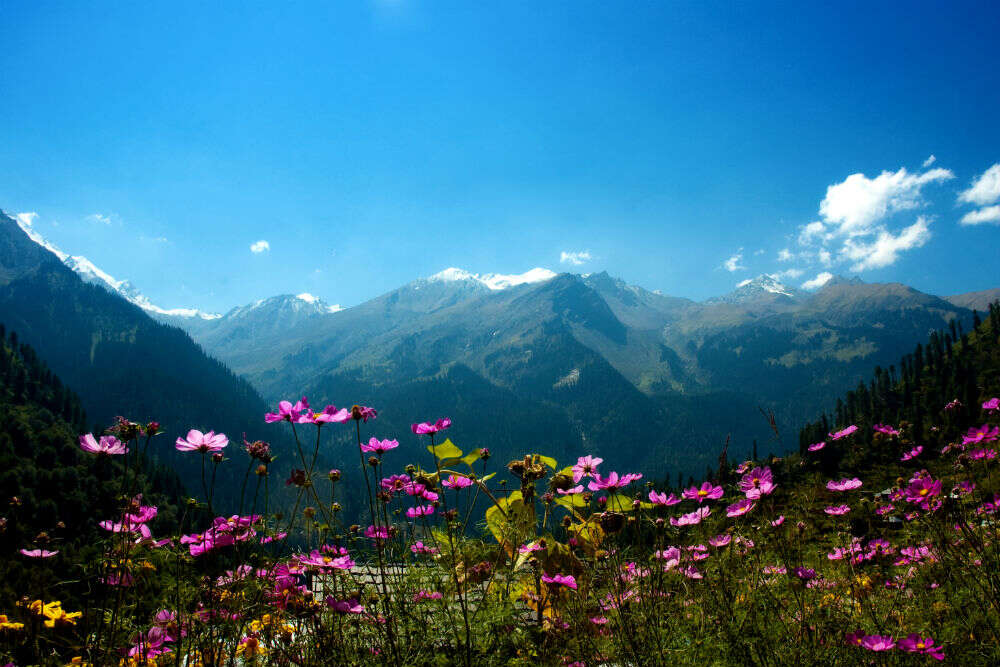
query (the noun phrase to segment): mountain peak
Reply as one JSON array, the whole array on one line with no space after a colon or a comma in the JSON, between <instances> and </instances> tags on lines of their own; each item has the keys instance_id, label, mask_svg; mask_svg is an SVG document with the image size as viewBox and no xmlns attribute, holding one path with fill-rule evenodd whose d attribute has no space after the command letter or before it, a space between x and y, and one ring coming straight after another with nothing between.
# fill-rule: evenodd
<instances>
[{"instance_id":1,"label":"mountain peak","mask_svg":"<svg viewBox=\"0 0 1000 667\"><path fill-rule=\"evenodd\" d=\"M754 278L745 280L737 284L736 289L729 294L709 299L705 303L745 303L778 298L797 299L800 295L796 289L785 285L773 274L762 274Z\"/></svg>"},{"instance_id":2,"label":"mountain peak","mask_svg":"<svg viewBox=\"0 0 1000 667\"><path fill-rule=\"evenodd\" d=\"M494 292L523 284L544 282L553 278L558 274L548 269L537 267L521 274L501 274L495 273L477 274L455 267L450 267L425 279L430 282L475 282L483 285Z\"/></svg>"},{"instance_id":3,"label":"mountain peak","mask_svg":"<svg viewBox=\"0 0 1000 667\"><path fill-rule=\"evenodd\" d=\"M191 308L181 308L165 309L155 305L127 280L118 280L101 269L85 256L79 255L70 255L45 239L32 225L32 216L24 215L16 215L12 218L30 240L50 252L66 266L77 274L85 282L97 285L119 295L126 300L146 311L153 314L210 320L222 317L218 314L210 313Z\"/></svg>"}]
</instances>

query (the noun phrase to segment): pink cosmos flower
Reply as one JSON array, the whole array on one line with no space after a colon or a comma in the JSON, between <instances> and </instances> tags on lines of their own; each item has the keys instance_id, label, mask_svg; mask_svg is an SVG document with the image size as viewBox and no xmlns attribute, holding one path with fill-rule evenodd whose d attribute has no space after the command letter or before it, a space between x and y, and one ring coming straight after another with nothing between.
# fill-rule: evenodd
<instances>
[{"instance_id":1,"label":"pink cosmos flower","mask_svg":"<svg viewBox=\"0 0 1000 667\"><path fill-rule=\"evenodd\" d=\"M686 577L690 579L696 580L703 579L703 576L695 566L691 565L681 569L680 572Z\"/></svg>"},{"instance_id":2,"label":"pink cosmos flower","mask_svg":"<svg viewBox=\"0 0 1000 667\"><path fill-rule=\"evenodd\" d=\"M711 509L706 506L705 507L701 507L693 512L677 517L670 517L670 524L676 527L691 525L695 525L701 522L706 517L711 514Z\"/></svg>"},{"instance_id":3,"label":"pink cosmos flower","mask_svg":"<svg viewBox=\"0 0 1000 667\"><path fill-rule=\"evenodd\" d=\"M32 558L49 558L59 554L58 550L49 551L44 549L36 548L31 550L25 549L21 549L19 550L22 555Z\"/></svg>"},{"instance_id":4,"label":"pink cosmos flower","mask_svg":"<svg viewBox=\"0 0 1000 667\"><path fill-rule=\"evenodd\" d=\"M800 579L807 580L814 579L817 575L816 570L811 568L807 568L799 566L792 569L792 574Z\"/></svg>"},{"instance_id":5,"label":"pink cosmos flower","mask_svg":"<svg viewBox=\"0 0 1000 667\"><path fill-rule=\"evenodd\" d=\"M897 646L901 650L913 653L921 653L926 654L939 661L944 659L943 647L935 644L932 637L921 638L920 635L913 633L904 638L899 640Z\"/></svg>"},{"instance_id":6,"label":"pink cosmos flower","mask_svg":"<svg viewBox=\"0 0 1000 667\"><path fill-rule=\"evenodd\" d=\"M206 433L196 430L190 430L185 439L177 438L176 443L176 449L180 451L197 451L203 453L210 453L219 452L228 445L229 441L225 434L220 433L216 434L213 430Z\"/></svg>"},{"instance_id":7,"label":"pink cosmos flower","mask_svg":"<svg viewBox=\"0 0 1000 667\"><path fill-rule=\"evenodd\" d=\"M992 427L988 424L984 424L977 428L970 428L965 436L963 436L963 445L977 444L984 442L991 442L997 440L1000 435L1000 427Z\"/></svg>"},{"instance_id":8,"label":"pink cosmos flower","mask_svg":"<svg viewBox=\"0 0 1000 667\"><path fill-rule=\"evenodd\" d=\"M325 601L328 607L334 612L344 614L361 614L365 612L365 607L359 603L357 599L352 598L345 600L338 600L332 596L327 596Z\"/></svg>"},{"instance_id":9,"label":"pink cosmos flower","mask_svg":"<svg viewBox=\"0 0 1000 667\"><path fill-rule=\"evenodd\" d=\"M544 573L542 574L541 581L552 587L560 587L564 586L577 591L577 583L575 579L572 575L563 575L559 574L551 575Z\"/></svg>"},{"instance_id":10,"label":"pink cosmos flower","mask_svg":"<svg viewBox=\"0 0 1000 667\"><path fill-rule=\"evenodd\" d=\"M314 568L324 571L341 570L349 570L355 566L355 562L351 559L349 555L344 555L337 557L333 557L320 553L318 550L314 550L307 555L300 555L296 559L302 566Z\"/></svg>"},{"instance_id":11,"label":"pink cosmos flower","mask_svg":"<svg viewBox=\"0 0 1000 667\"><path fill-rule=\"evenodd\" d=\"M544 548L537 542L533 542L521 546L518 550L520 554L525 554L543 550Z\"/></svg>"},{"instance_id":12,"label":"pink cosmos flower","mask_svg":"<svg viewBox=\"0 0 1000 667\"><path fill-rule=\"evenodd\" d=\"M880 424L876 424L872 427L874 431L891 437L900 435L900 431L889 425Z\"/></svg>"},{"instance_id":13,"label":"pink cosmos flower","mask_svg":"<svg viewBox=\"0 0 1000 667\"><path fill-rule=\"evenodd\" d=\"M738 474L743 474L753 466L753 462L748 460L740 463L734 471Z\"/></svg>"},{"instance_id":14,"label":"pink cosmos flower","mask_svg":"<svg viewBox=\"0 0 1000 667\"><path fill-rule=\"evenodd\" d=\"M377 418L377 410L369 406L353 405L351 411L351 418L356 421L362 421L366 424L369 419L373 419Z\"/></svg>"},{"instance_id":15,"label":"pink cosmos flower","mask_svg":"<svg viewBox=\"0 0 1000 667\"><path fill-rule=\"evenodd\" d=\"M993 397L982 404L982 409L989 412L1000 411L1000 397Z\"/></svg>"},{"instance_id":16,"label":"pink cosmos flower","mask_svg":"<svg viewBox=\"0 0 1000 667\"><path fill-rule=\"evenodd\" d=\"M786 519L784 515L779 515L778 517L770 522L772 527L779 527L784 523Z\"/></svg>"},{"instance_id":17,"label":"pink cosmos flower","mask_svg":"<svg viewBox=\"0 0 1000 667\"><path fill-rule=\"evenodd\" d=\"M626 486L634 481L641 479L643 475L639 473L627 473L619 476L617 472L612 472L605 478L596 473L592 474L593 480L588 484L588 488L592 491L607 490L610 492L614 492L621 488Z\"/></svg>"},{"instance_id":18,"label":"pink cosmos flower","mask_svg":"<svg viewBox=\"0 0 1000 667\"><path fill-rule=\"evenodd\" d=\"M944 406L943 410L947 412L951 412L959 409L964 406L959 399L955 398Z\"/></svg>"},{"instance_id":19,"label":"pink cosmos flower","mask_svg":"<svg viewBox=\"0 0 1000 667\"><path fill-rule=\"evenodd\" d=\"M904 462L911 460L915 458L921 454L923 450L923 446L918 446L903 454L900 460Z\"/></svg>"},{"instance_id":20,"label":"pink cosmos flower","mask_svg":"<svg viewBox=\"0 0 1000 667\"><path fill-rule=\"evenodd\" d=\"M648 496L650 503L656 506L671 506L680 503L681 499L677 498L672 492L669 496L664 492L658 494L655 490L651 490Z\"/></svg>"},{"instance_id":21,"label":"pink cosmos flower","mask_svg":"<svg viewBox=\"0 0 1000 667\"><path fill-rule=\"evenodd\" d=\"M416 555L432 555L438 553L439 549L425 545L424 545L422 541L418 541L410 546L411 551Z\"/></svg>"},{"instance_id":22,"label":"pink cosmos flower","mask_svg":"<svg viewBox=\"0 0 1000 667\"><path fill-rule=\"evenodd\" d=\"M451 427L452 421L447 418L442 418L433 423L415 423L411 425L411 429L414 434L421 435L437 433Z\"/></svg>"},{"instance_id":23,"label":"pink cosmos flower","mask_svg":"<svg viewBox=\"0 0 1000 667\"><path fill-rule=\"evenodd\" d=\"M387 451L397 448L399 444L397 440L379 440L372 436L367 444L361 443L360 447L362 452L370 453L374 452L380 457Z\"/></svg>"},{"instance_id":24,"label":"pink cosmos flower","mask_svg":"<svg viewBox=\"0 0 1000 667\"><path fill-rule=\"evenodd\" d=\"M582 493L584 491L584 487L582 485L578 485L569 489L557 489L557 493L561 495L574 495Z\"/></svg>"},{"instance_id":25,"label":"pink cosmos flower","mask_svg":"<svg viewBox=\"0 0 1000 667\"><path fill-rule=\"evenodd\" d=\"M959 495L967 495L971 493L977 486L971 481L966 480L961 482L954 487L953 492Z\"/></svg>"},{"instance_id":26,"label":"pink cosmos flower","mask_svg":"<svg viewBox=\"0 0 1000 667\"><path fill-rule=\"evenodd\" d=\"M474 483L470 478L459 475L450 475L448 479L442 482L442 486L456 490L467 488L473 485Z\"/></svg>"},{"instance_id":27,"label":"pink cosmos flower","mask_svg":"<svg viewBox=\"0 0 1000 667\"><path fill-rule=\"evenodd\" d=\"M79 437L79 443L82 450L90 453L108 455L115 455L126 454L129 450L123 443L113 436L101 436L99 442L97 441L92 433L88 433Z\"/></svg>"},{"instance_id":28,"label":"pink cosmos flower","mask_svg":"<svg viewBox=\"0 0 1000 667\"><path fill-rule=\"evenodd\" d=\"M877 515L884 515L894 511L895 507L891 502L887 504L878 506L875 511Z\"/></svg>"},{"instance_id":29,"label":"pink cosmos flower","mask_svg":"<svg viewBox=\"0 0 1000 667\"><path fill-rule=\"evenodd\" d=\"M389 531L387 527L370 525L365 529L365 536L372 539L379 540L385 540L389 538Z\"/></svg>"},{"instance_id":30,"label":"pink cosmos flower","mask_svg":"<svg viewBox=\"0 0 1000 667\"><path fill-rule=\"evenodd\" d=\"M826 441L819 441L821 442L814 443L808 446L808 452L814 452L822 450L826 445Z\"/></svg>"},{"instance_id":31,"label":"pink cosmos flower","mask_svg":"<svg viewBox=\"0 0 1000 667\"><path fill-rule=\"evenodd\" d=\"M830 506L824 509L824 512L832 516L841 516L846 514L852 510L848 505L844 504L845 505L834 506Z\"/></svg>"},{"instance_id":32,"label":"pink cosmos flower","mask_svg":"<svg viewBox=\"0 0 1000 667\"><path fill-rule=\"evenodd\" d=\"M309 406L307 398L303 397L294 404L288 401L283 401L279 402L278 413L265 413L265 423L271 423L281 421L285 421L296 422L301 415L301 413L309 410Z\"/></svg>"},{"instance_id":33,"label":"pink cosmos flower","mask_svg":"<svg viewBox=\"0 0 1000 667\"><path fill-rule=\"evenodd\" d=\"M676 547L671 547L665 550L658 550L654 552L654 558L663 561L663 570L668 571L676 567L680 564L681 554L680 550Z\"/></svg>"},{"instance_id":34,"label":"pink cosmos flower","mask_svg":"<svg viewBox=\"0 0 1000 667\"><path fill-rule=\"evenodd\" d=\"M738 484L738 488L750 499L758 499L765 495L772 493L776 486L773 482L773 476L769 467L757 467L752 470L743 476Z\"/></svg>"},{"instance_id":35,"label":"pink cosmos flower","mask_svg":"<svg viewBox=\"0 0 1000 667\"><path fill-rule=\"evenodd\" d=\"M839 481L832 480L827 483L826 488L832 491L845 491L854 490L861 487L863 485L862 481L857 478L846 478Z\"/></svg>"},{"instance_id":36,"label":"pink cosmos flower","mask_svg":"<svg viewBox=\"0 0 1000 667\"><path fill-rule=\"evenodd\" d=\"M735 503L727 507L726 512L728 517L732 518L744 515L753 510L757 503L749 498L744 498L739 500Z\"/></svg>"},{"instance_id":37,"label":"pink cosmos flower","mask_svg":"<svg viewBox=\"0 0 1000 667\"><path fill-rule=\"evenodd\" d=\"M940 495L942 487L941 480L935 480L929 477L913 478L909 485L903 491L907 502L923 504L927 502L932 497Z\"/></svg>"},{"instance_id":38,"label":"pink cosmos flower","mask_svg":"<svg viewBox=\"0 0 1000 667\"><path fill-rule=\"evenodd\" d=\"M867 635L862 638L860 646L874 652L880 652L893 649L896 645L894 638L890 636L871 635Z\"/></svg>"},{"instance_id":39,"label":"pink cosmos flower","mask_svg":"<svg viewBox=\"0 0 1000 667\"><path fill-rule=\"evenodd\" d=\"M351 420L351 412L346 409L337 409L335 405L327 405L322 412L314 413L308 410L291 421L298 423L312 423L321 426L327 423L345 423Z\"/></svg>"},{"instance_id":40,"label":"pink cosmos flower","mask_svg":"<svg viewBox=\"0 0 1000 667\"><path fill-rule=\"evenodd\" d=\"M761 569L764 574L778 574L783 575L787 574L787 570L784 566L779 565L775 566L766 566Z\"/></svg>"},{"instance_id":41,"label":"pink cosmos flower","mask_svg":"<svg viewBox=\"0 0 1000 667\"><path fill-rule=\"evenodd\" d=\"M976 449L969 452L969 458L974 461L985 460L994 460L997 456L997 451L993 449L987 449L979 448L981 449Z\"/></svg>"},{"instance_id":42,"label":"pink cosmos flower","mask_svg":"<svg viewBox=\"0 0 1000 667\"><path fill-rule=\"evenodd\" d=\"M420 602L424 600L439 600L443 598L442 592L434 591L419 590L413 597L413 602Z\"/></svg>"},{"instance_id":43,"label":"pink cosmos flower","mask_svg":"<svg viewBox=\"0 0 1000 667\"><path fill-rule=\"evenodd\" d=\"M579 457L577 463L572 468L574 484L579 483L584 476L596 476L596 472L597 466L603 462L603 459L588 455L584 457Z\"/></svg>"},{"instance_id":44,"label":"pink cosmos flower","mask_svg":"<svg viewBox=\"0 0 1000 667\"><path fill-rule=\"evenodd\" d=\"M408 508L405 515L410 518L424 517L434 514L435 510L433 505L428 504L428 505L419 506Z\"/></svg>"},{"instance_id":45,"label":"pink cosmos flower","mask_svg":"<svg viewBox=\"0 0 1000 667\"><path fill-rule=\"evenodd\" d=\"M843 429L829 434L828 435L829 439L833 441L839 440L849 436L856 432L859 428L855 425L851 425Z\"/></svg>"},{"instance_id":46,"label":"pink cosmos flower","mask_svg":"<svg viewBox=\"0 0 1000 667\"><path fill-rule=\"evenodd\" d=\"M411 482L410 477L404 474L397 475L392 475L391 477L382 479L380 483L384 490L399 493L404 491L407 485Z\"/></svg>"},{"instance_id":47,"label":"pink cosmos flower","mask_svg":"<svg viewBox=\"0 0 1000 667\"><path fill-rule=\"evenodd\" d=\"M684 490L682 494L685 499L695 499L699 504L706 500L715 500L721 498L724 492L721 486L714 485L710 482L706 481L699 487L695 486Z\"/></svg>"},{"instance_id":48,"label":"pink cosmos flower","mask_svg":"<svg viewBox=\"0 0 1000 667\"><path fill-rule=\"evenodd\" d=\"M720 547L725 546L729 544L731 540L731 535L725 534L721 534L709 539L709 544L714 547Z\"/></svg>"}]
</instances>

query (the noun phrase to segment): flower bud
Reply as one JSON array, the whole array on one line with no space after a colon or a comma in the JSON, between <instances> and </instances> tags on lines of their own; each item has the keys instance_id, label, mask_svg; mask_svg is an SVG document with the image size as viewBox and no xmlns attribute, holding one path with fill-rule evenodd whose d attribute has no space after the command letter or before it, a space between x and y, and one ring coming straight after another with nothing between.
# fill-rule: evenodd
<instances>
[{"instance_id":1,"label":"flower bud","mask_svg":"<svg viewBox=\"0 0 1000 667\"><path fill-rule=\"evenodd\" d=\"M315 508L311 507L307 507L303 509L303 514L305 517L310 519L314 517L316 512Z\"/></svg>"},{"instance_id":2,"label":"flower bud","mask_svg":"<svg viewBox=\"0 0 1000 667\"><path fill-rule=\"evenodd\" d=\"M341 471L338 469L331 469L328 474L329 479L333 482L338 482L341 478Z\"/></svg>"},{"instance_id":3,"label":"flower bud","mask_svg":"<svg viewBox=\"0 0 1000 667\"><path fill-rule=\"evenodd\" d=\"M267 476L268 472L267 466L262 464L257 467L255 472L257 476Z\"/></svg>"},{"instance_id":4,"label":"flower bud","mask_svg":"<svg viewBox=\"0 0 1000 667\"><path fill-rule=\"evenodd\" d=\"M212 458L213 462L217 465L223 462L224 458L223 454L217 452L213 454Z\"/></svg>"}]
</instances>

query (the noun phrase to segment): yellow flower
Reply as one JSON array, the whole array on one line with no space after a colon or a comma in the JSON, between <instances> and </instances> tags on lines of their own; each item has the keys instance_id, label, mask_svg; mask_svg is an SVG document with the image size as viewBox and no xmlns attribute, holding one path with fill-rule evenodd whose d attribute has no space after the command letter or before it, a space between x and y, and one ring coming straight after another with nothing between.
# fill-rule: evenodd
<instances>
[{"instance_id":1,"label":"yellow flower","mask_svg":"<svg viewBox=\"0 0 1000 667\"><path fill-rule=\"evenodd\" d=\"M71 659L69 663L67 663L66 667L92 667L90 663L86 662L82 657L76 656Z\"/></svg>"},{"instance_id":2,"label":"yellow flower","mask_svg":"<svg viewBox=\"0 0 1000 667\"><path fill-rule=\"evenodd\" d=\"M82 612L74 612L68 613L61 608L61 603L57 601L44 606L43 613L47 619L44 624L47 628L63 627L76 625L76 619L82 616Z\"/></svg>"},{"instance_id":3,"label":"yellow flower","mask_svg":"<svg viewBox=\"0 0 1000 667\"><path fill-rule=\"evenodd\" d=\"M248 636L241 641L236 650L236 655L249 658L266 655L267 650L256 637Z\"/></svg>"},{"instance_id":4,"label":"yellow flower","mask_svg":"<svg viewBox=\"0 0 1000 667\"><path fill-rule=\"evenodd\" d=\"M24 628L24 623L10 621L7 615L3 614L0 614L0 630L20 630Z\"/></svg>"},{"instance_id":5,"label":"yellow flower","mask_svg":"<svg viewBox=\"0 0 1000 667\"><path fill-rule=\"evenodd\" d=\"M44 604L42 600L35 600L28 603L18 602L18 605L26 608L28 612L36 616L42 616L43 614Z\"/></svg>"}]
</instances>

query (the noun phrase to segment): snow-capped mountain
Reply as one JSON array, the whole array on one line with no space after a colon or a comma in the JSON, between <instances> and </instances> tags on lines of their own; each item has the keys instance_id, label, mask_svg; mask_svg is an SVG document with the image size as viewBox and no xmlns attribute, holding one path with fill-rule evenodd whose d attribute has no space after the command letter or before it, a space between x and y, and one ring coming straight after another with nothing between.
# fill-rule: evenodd
<instances>
[{"instance_id":1,"label":"snow-capped mountain","mask_svg":"<svg viewBox=\"0 0 1000 667\"><path fill-rule=\"evenodd\" d=\"M210 313L192 308L181 308L165 309L154 304L127 280L118 280L98 267L86 257L69 255L47 240L32 227L32 216L21 214L14 217L18 225L31 240L52 253L86 282L98 285L120 295L128 301L150 313L164 316L210 320L219 318L220 314Z\"/></svg>"},{"instance_id":2,"label":"snow-capped mountain","mask_svg":"<svg viewBox=\"0 0 1000 667\"><path fill-rule=\"evenodd\" d=\"M554 278L557 274L551 270L537 267L521 274L501 274L495 273L475 274L459 268L451 267L424 279L429 282L448 282L471 281L479 283L491 290L497 291L524 284L543 282Z\"/></svg>"},{"instance_id":3,"label":"snow-capped mountain","mask_svg":"<svg viewBox=\"0 0 1000 667\"><path fill-rule=\"evenodd\" d=\"M799 290L785 285L774 276L769 274L761 274L755 278L745 280L739 283L734 291L728 294L708 299L706 303L718 303L743 304L760 301L768 301L789 299L797 300L803 295Z\"/></svg>"},{"instance_id":4,"label":"snow-capped mountain","mask_svg":"<svg viewBox=\"0 0 1000 667\"><path fill-rule=\"evenodd\" d=\"M296 316L335 313L345 309L338 304L329 305L320 298L306 292L296 295L279 295L265 299L260 299L252 303L234 308L222 316L222 320L236 320L245 319L263 314L273 318L281 314L295 315Z\"/></svg>"}]
</instances>

